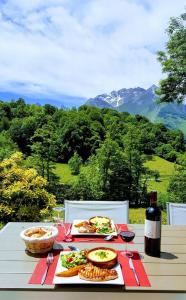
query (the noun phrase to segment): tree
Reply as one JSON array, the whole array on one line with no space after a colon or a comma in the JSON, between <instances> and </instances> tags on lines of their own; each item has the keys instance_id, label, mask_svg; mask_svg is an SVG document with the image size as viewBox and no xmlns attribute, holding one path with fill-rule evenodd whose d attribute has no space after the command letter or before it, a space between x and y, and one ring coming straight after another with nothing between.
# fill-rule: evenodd
<instances>
[{"instance_id":1,"label":"tree","mask_svg":"<svg viewBox=\"0 0 186 300\"><path fill-rule=\"evenodd\" d=\"M13 141L18 144L20 150L25 154L30 154L30 149L31 139L37 127L37 122L35 117L33 116L29 116L22 119L20 118L14 118L11 123L11 125L9 129L9 133Z\"/></svg>"},{"instance_id":2,"label":"tree","mask_svg":"<svg viewBox=\"0 0 186 300\"><path fill-rule=\"evenodd\" d=\"M7 132L3 132L1 133L0 134L0 161L8 157L19 149L18 148L17 146L11 139L8 135Z\"/></svg>"},{"instance_id":3,"label":"tree","mask_svg":"<svg viewBox=\"0 0 186 300\"><path fill-rule=\"evenodd\" d=\"M186 203L186 151L184 154L180 155L179 156L177 160L178 166L176 167L176 171L174 175L172 177L170 181L168 189L169 195L169 201L171 202Z\"/></svg>"},{"instance_id":4,"label":"tree","mask_svg":"<svg viewBox=\"0 0 186 300\"><path fill-rule=\"evenodd\" d=\"M73 156L72 156L68 162L68 164L70 168L73 175L78 175L80 171L80 167L82 163L82 159L81 158L77 153L76 151Z\"/></svg>"},{"instance_id":5,"label":"tree","mask_svg":"<svg viewBox=\"0 0 186 300\"><path fill-rule=\"evenodd\" d=\"M0 207L0 222L19 221L38 221L45 217L55 204L55 197L51 194L46 191L47 183L45 179L38 175L36 170L32 168L28 169L22 166L23 160L23 154L19 152L15 152L10 158L3 160L0 164L0 200L1 198Z\"/></svg>"},{"instance_id":6,"label":"tree","mask_svg":"<svg viewBox=\"0 0 186 300\"><path fill-rule=\"evenodd\" d=\"M166 78L160 81L160 89L156 91L159 96L160 102L174 102L180 103L184 100L186 93L186 28L185 24L186 18L186 12L179 17L177 18L171 18L169 26L167 30L168 35L169 39L166 45L166 52L160 51L158 53L158 59L162 66L162 71L167 74Z\"/></svg>"},{"instance_id":7,"label":"tree","mask_svg":"<svg viewBox=\"0 0 186 300\"><path fill-rule=\"evenodd\" d=\"M54 129L54 124L47 124L45 125L44 125L40 128L36 130L32 139L33 144L32 144L31 148L34 156L38 165L38 169L41 175L41 176L46 178L49 183L53 177L52 175L53 163L54 159L55 161L56 149L56 137Z\"/></svg>"},{"instance_id":8,"label":"tree","mask_svg":"<svg viewBox=\"0 0 186 300\"><path fill-rule=\"evenodd\" d=\"M128 167L129 171L128 197L128 198L132 205L135 205L135 207L139 207L140 206L146 202L147 192L147 187L146 183L148 178L148 173L149 175L148 169L144 166L145 160L146 162L146 157L143 152L143 145L141 142L142 139L141 134L142 134L140 130L134 126L129 125L128 128L127 134L123 137L124 143L124 151L126 158L126 163Z\"/></svg>"}]
</instances>

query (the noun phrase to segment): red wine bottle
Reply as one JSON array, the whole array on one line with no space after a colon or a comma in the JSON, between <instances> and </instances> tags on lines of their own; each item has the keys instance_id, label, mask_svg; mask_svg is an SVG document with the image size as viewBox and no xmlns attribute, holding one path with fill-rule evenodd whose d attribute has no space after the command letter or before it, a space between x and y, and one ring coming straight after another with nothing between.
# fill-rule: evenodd
<instances>
[{"instance_id":1,"label":"red wine bottle","mask_svg":"<svg viewBox=\"0 0 186 300\"><path fill-rule=\"evenodd\" d=\"M144 234L145 236L145 241L144 239L145 247L145 253L148 255L156 257L160 257L160 253L161 249L160 250L161 244L161 211L159 207L157 205L157 192L155 191L151 191L150 194L150 206L146 209L145 230Z\"/></svg>"}]
</instances>

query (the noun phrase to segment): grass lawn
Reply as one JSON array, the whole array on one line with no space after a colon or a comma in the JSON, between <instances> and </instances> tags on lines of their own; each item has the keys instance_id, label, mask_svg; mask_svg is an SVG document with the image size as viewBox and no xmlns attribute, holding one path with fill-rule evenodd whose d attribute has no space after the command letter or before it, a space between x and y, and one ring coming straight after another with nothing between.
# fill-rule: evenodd
<instances>
[{"instance_id":1,"label":"grass lawn","mask_svg":"<svg viewBox=\"0 0 186 300\"><path fill-rule=\"evenodd\" d=\"M146 162L145 165L145 166L150 168L152 170L156 170L160 173L160 177L159 181L155 181L154 179L148 181L148 190L157 190L158 193L165 194L167 193L167 189L169 184L170 176L173 175L174 171L175 164L168 161L164 159L157 156L154 156L152 160Z\"/></svg>"},{"instance_id":2,"label":"grass lawn","mask_svg":"<svg viewBox=\"0 0 186 300\"><path fill-rule=\"evenodd\" d=\"M144 224L145 216L145 210L147 209L143 208L130 208L129 211L129 223L134 224ZM162 224L167 224L167 216L166 211L162 211Z\"/></svg>"},{"instance_id":3,"label":"grass lawn","mask_svg":"<svg viewBox=\"0 0 186 300\"><path fill-rule=\"evenodd\" d=\"M75 179L76 181L77 176L76 175L72 175L71 172L70 168L69 168L68 164L61 163L57 163L55 164L56 166L56 170L55 168L54 173L60 178L60 182L63 183L72 183Z\"/></svg>"}]
</instances>

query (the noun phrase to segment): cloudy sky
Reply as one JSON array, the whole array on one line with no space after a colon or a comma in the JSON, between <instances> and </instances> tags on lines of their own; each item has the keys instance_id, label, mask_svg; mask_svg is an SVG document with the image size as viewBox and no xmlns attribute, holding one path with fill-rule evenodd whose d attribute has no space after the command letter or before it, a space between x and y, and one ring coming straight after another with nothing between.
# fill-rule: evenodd
<instances>
[{"instance_id":1,"label":"cloudy sky","mask_svg":"<svg viewBox=\"0 0 186 300\"><path fill-rule=\"evenodd\" d=\"M24 93L25 95L60 99L64 102L65 96L82 97L93 97L99 94L119 89L139 86L147 88L153 84L157 84L162 75L160 66L156 59L156 52L164 48L167 37L165 31L171 16L177 16L183 13L185 1L181 0L51 0L0 0L0 92Z\"/></svg>"}]
</instances>

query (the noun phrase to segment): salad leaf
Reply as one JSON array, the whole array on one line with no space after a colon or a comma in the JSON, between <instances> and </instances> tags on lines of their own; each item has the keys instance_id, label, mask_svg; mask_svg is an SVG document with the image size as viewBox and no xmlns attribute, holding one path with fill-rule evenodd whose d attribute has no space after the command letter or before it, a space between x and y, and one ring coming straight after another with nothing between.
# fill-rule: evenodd
<instances>
[{"instance_id":1,"label":"salad leaf","mask_svg":"<svg viewBox=\"0 0 186 300\"><path fill-rule=\"evenodd\" d=\"M85 251L83 250L79 251L74 251L67 254L61 255L61 262L62 266L67 267L65 268L70 268L83 264L87 263L87 259L85 253Z\"/></svg>"}]
</instances>

